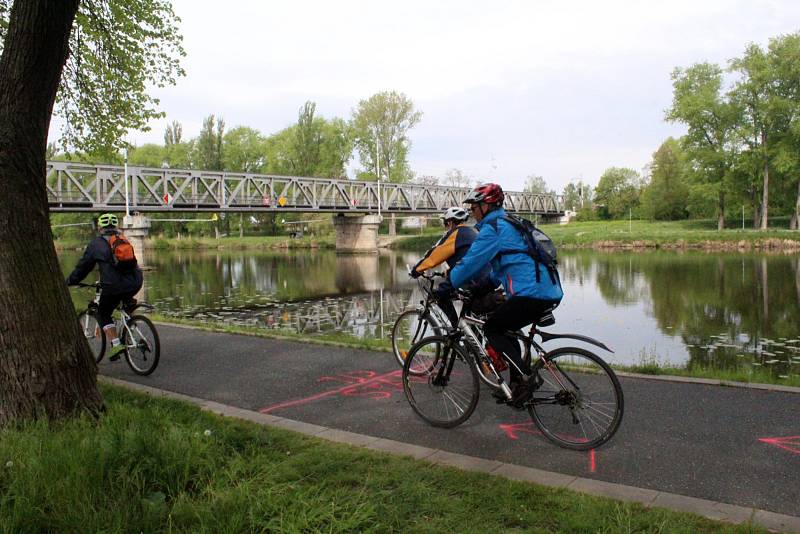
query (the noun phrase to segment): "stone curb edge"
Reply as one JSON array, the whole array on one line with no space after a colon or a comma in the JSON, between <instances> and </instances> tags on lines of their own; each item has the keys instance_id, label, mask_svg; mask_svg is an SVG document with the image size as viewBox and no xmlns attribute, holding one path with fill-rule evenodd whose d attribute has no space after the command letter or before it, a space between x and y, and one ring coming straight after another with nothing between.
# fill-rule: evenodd
<instances>
[{"instance_id":1,"label":"stone curb edge","mask_svg":"<svg viewBox=\"0 0 800 534\"><path fill-rule=\"evenodd\" d=\"M648 489L635 487L558 473L454 453L377 437L349 432L243 409L178 393L104 376L98 374L98 381L149 394L154 396L184 401L198 406L203 410L220 415L245 420L267 426L288 430L331 441L426 461L434 464L448 466L468 471L485 473L518 481L529 482L549 487L569 490L622 501L639 503L647 507L656 507L691 513L715 520L733 523L743 523L751 521L754 525L778 532L800 532L800 517L791 516L754 508L750 508Z\"/></svg>"},{"instance_id":2,"label":"stone curb edge","mask_svg":"<svg viewBox=\"0 0 800 534\"><path fill-rule=\"evenodd\" d=\"M760 390L800 394L800 387L788 386L783 386L775 384L755 383L742 382L680 376L674 375L657 375L627 372L615 370L615 374L620 377L659 381L697 384ZM286 341L300 344L327 345L356 350L362 350L380 352L379 350L352 346L332 341L314 340L300 340L286 336L274 335L262 336L257 333L248 334L239 332L235 333L217 331L196 326L158 321L154 324L178 328L201 331L218 334L235 335L240 335L280 341Z\"/></svg>"}]
</instances>

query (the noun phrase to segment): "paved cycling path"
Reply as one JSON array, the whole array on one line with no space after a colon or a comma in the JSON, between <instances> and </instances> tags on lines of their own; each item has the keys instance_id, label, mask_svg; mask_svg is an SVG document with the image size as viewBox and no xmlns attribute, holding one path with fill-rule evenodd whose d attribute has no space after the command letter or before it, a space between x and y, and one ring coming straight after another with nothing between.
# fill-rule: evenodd
<instances>
[{"instance_id":1,"label":"paved cycling path","mask_svg":"<svg viewBox=\"0 0 800 534\"><path fill-rule=\"evenodd\" d=\"M341 430L511 464L639 488L645 502L653 490L800 517L800 393L620 377L625 396L625 414L620 430L609 443L595 451L578 452L561 449L539 435L526 413L495 404L484 388L478 407L469 421L453 430L435 429L416 417L404 398L398 370L391 354L362 350L210 332L159 324L162 352L159 367L151 377L138 377L123 363L101 363L100 370L105 375L239 408ZM794 527L800 530L800 518Z\"/></svg>"}]
</instances>

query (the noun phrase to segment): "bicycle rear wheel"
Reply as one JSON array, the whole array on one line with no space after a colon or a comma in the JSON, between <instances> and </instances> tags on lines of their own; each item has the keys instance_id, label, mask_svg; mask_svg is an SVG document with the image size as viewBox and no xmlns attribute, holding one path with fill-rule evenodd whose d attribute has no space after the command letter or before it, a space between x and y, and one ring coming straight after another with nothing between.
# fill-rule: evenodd
<instances>
[{"instance_id":1,"label":"bicycle rear wheel","mask_svg":"<svg viewBox=\"0 0 800 534\"><path fill-rule=\"evenodd\" d=\"M537 426L547 438L562 447L577 450L593 449L607 442L618 429L622 419L624 407L623 391L614 372L599 356L580 348L563 347L548 352L534 365L532 379L539 384L527 406L530 415Z\"/></svg>"},{"instance_id":2,"label":"bicycle rear wheel","mask_svg":"<svg viewBox=\"0 0 800 534\"><path fill-rule=\"evenodd\" d=\"M419 341L426 337L444 334L443 329L433 317L428 313L424 313L420 310L414 309L405 311L398 317L393 326L391 335L392 337L392 347L394 355L400 367L403 367L405 361L412 346Z\"/></svg>"},{"instance_id":3,"label":"bicycle rear wheel","mask_svg":"<svg viewBox=\"0 0 800 534\"><path fill-rule=\"evenodd\" d=\"M81 330L88 342L97 363L101 361L104 354L106 343L106 339L103 331L98 322L95 314L84 311L79 314L78 319Z\"/></svg>"},{"instance_id":4,"label":"bicycle rear wheel","mask_svg":"<svg viewBox=\"0 0 800 534\"><path fill-rule=\"evenodd\" d=\"M124 343L127 347L126 354L126 361L133 372L143 376L151 374L156 368L159 362L160 354L160 341L155 327L149 318L139 315L135 315L130 318L124 331Z\"/></svg>"},{"instance_id":5,"label":"bicycle rear wheel","mask_svg":"<svg viewBox=\"0 0 800 534\"><path fill-rule=\"evenodd\" d=\"M472 414L477 404L479 396L479 385L477 372L470 358L461 347L442 336L434 336L423 339L412 347L404 364L402 377L404 392L409 403L417 415L430 424L437 427L452 428L466 421Z\"/></svg>"}]
</instances>

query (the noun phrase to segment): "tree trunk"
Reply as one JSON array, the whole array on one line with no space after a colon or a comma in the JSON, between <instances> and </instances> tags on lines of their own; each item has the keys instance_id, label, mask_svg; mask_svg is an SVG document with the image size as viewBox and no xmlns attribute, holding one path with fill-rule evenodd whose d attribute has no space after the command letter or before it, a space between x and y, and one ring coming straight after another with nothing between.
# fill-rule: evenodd
<instances>
[{"instance_id":1,"label":"tree trunk","mask_svg":"<svg viewBox=\"0 0 800 534\"><path fill-rule=\"evenodd\" d=\"M762 145L764 152L764 173L763 182L761 223L760 228L765 231L768 227L768 209L769 187L769 163L767 151L767 135L765 131L762 134Z\"/></svg>"},{"instance_id":2,"label":"tree trunk","mask_svg":"<svg viewBox=\"0 0 800 534\"><path fill-rule=\"evenodd\" d=\"M12 7L0 71L0 425L44 417L55 421L85 411L97 414L104 404L96 384L97 368L89 347L78 326L73 305L61 274L53 243L45 185L45 157L47 133L58 84L68 52L68 39L79 0L17 0Z\"/></svg>"},{"instance_id":3,"label":"tree trunk","mask_svg":"<svg viewBox=\"0 0 800 534\"><path fill-rule=\"evenodd\" d=\"M724 211L725 205L725 195L722 189L722 184L720 184L720 190L718 200L718 230L720 231L724 229L725 227Z\"/></svg>"},{"instance_id":4,"label":"tree trunk","mask_svg":"<svg viewBox=\"0 0 800 534\"><path fill-rule=\"evenodd\" d=\"M792 230L796 230L800 229L800 180L798 180L795 210L791 217L790 222L789 228Z\"/></svg>"}]
</instances>

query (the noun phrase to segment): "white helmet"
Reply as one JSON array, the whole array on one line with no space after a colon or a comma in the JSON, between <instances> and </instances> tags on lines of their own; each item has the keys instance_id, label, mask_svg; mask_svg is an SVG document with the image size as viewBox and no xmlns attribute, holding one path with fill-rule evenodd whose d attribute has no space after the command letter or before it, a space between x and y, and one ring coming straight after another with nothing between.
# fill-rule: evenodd
<instances>
[{"instance_id":1,"label":"white helmet","mask_svg":"<svg viewBox=\"0 0 800 534\"><path fill-rule=\"evenodd\" d=\"M465 209L458 207L449 207L444 213L441 217L445 222L450 220L454 220L458 222L463 222L467 220L469 215Z\"/></svg>"}]
</instances>

